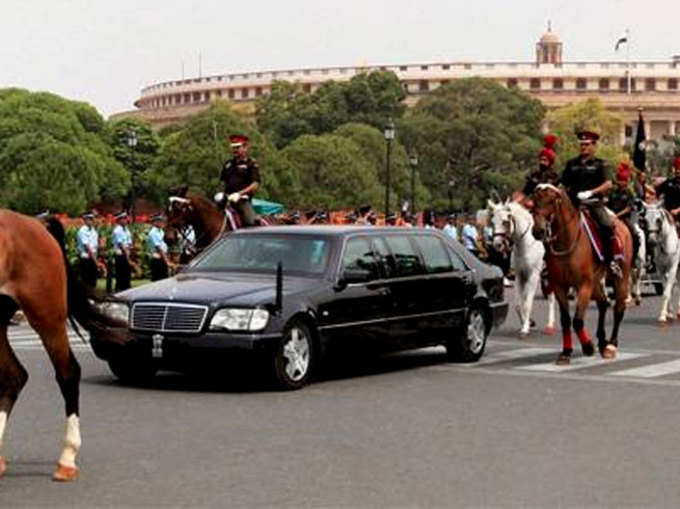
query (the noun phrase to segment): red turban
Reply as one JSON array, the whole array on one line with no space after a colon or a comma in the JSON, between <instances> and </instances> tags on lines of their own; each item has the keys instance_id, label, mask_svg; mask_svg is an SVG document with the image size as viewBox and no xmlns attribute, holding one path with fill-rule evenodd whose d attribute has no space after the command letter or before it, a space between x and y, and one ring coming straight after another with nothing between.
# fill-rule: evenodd
<instances>
[{"instance_id":1,"label":"red turban","mask_svg":"<svg viewBox=\"0 0 680 509\"><path fill-rule=\"evenodd\" d=\"M676 169L680 169L680 155L678 158L677 156L673 162L673 167Z\"/></svg>"},{"instance_id":2,"label":"red turban","mask_svg":"<svg viewBox=\"0 0 680 509\"><path fill-rule=\"evenodd\" d=\"M617 180L629 181L632 171L630 165L626 162L621 162L617 169L616 176Z\"/></svg>"},{"instance_id":3,"label":"red turban","mask_svg":"<svg viewBox=\"0 0 680 509\"><path fill-rule=\"evenodd\" d=\"M544 147L539 153L538 158L545 157L549 160L551 166L555 163L556 157L555 153L554 148L558 141L558 137L553 134L547 134L544 138Z\"/></svg>"}]
</instances>

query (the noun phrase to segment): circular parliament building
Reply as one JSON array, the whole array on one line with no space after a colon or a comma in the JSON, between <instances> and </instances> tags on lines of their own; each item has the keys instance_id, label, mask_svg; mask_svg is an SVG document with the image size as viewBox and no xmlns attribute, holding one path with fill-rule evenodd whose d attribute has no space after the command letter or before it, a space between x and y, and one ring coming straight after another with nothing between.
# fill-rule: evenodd
<instances>
[{"instance_id":1,"label":"circular parliament building","mask_svg":"<svg viewBox=\"0 0 680 509\"><path fill-rule=\"evenodd\" d=\"M590 97L599 97L608 109L620 115L625 121L621 133L621 144L632 136L639 108L643 108L648 138L658 139L667 134L680 134L680 55L665 61L614 61L584 62L563 60L563 42L549 27L537 43L535 61L513 62L448 62L356 67L332 67L234 73L162 82L150 85L142 89L140 98L134 104L137 109L115 114L113 118L136 116L148 120L156 127L162 127L204 110L214 100L220 99L242 104L245 109L252 111L254 100L269 93L272 82L279 80L298 82L305 92L314 92L325 80L345 81L358 74L379 70L393 71L406 91L408 104L413 104L423 95L454 80L472 77L492 79L505 86L524 90L542 101L548 108L553 109Z\"/></svg>"}]
</instances>

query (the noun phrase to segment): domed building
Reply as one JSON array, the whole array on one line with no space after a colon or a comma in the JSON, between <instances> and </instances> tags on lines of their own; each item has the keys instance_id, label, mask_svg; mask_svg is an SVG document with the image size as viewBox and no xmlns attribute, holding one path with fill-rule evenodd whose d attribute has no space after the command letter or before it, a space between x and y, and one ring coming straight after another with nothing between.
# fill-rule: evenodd
<instances>
[{"instance_id":1,"label":"domed building","mask_svg":"<svg viewBox=\"0 0 680 509\"><path fill-rule=\"evenodd\" d=\"M535 61L491 61L487 62L453 61L372 66L307 68L231 73L169 81L152 84L142 89L140 98L135 102L136 110L115 114L113 119L132 115L147 119L156 127L167 125L204 110L215 99L228 100L250 112L257 98L270 92L272 82L276 80L299 82L305 92L312 92L327 80L344 81L358 74L379 70L389 70L396 74L407 94L407 104L414 104L424 94L457 79L476 77L492 79L507 87L517 87L540 99L550 110L591 97L599 97L608 109L622 116L626 125L621 128L621 144L632 135L639 108L643 107L648 137L659 139L665 134L676 135L680 121L680 57L674 57L666 61L563 61L563 43L550 25L536 44Z\"/></svg>"}]
</instances>

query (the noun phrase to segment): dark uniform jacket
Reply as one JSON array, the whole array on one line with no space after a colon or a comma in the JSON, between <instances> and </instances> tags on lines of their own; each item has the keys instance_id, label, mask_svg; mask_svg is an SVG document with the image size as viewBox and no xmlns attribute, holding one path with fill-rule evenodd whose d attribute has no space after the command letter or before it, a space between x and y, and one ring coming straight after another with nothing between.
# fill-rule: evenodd
<instances>
[{"instance_id":1,"label":"dark uniform jacket","mask_svg":"<svg viewBox=\"0 0 680 509\"><path fill-rule=\"evenodd\" d=\"M522 192L527 196L532 195L538 184L545 183L556 184L558 180L558 175L553 169L543 170L539 168L527 175L526 182Z\"/></svg>"},{"instance_id":2,"label":"dark uniform jacket","mask_svg":"<svg viewBox=\"0 0 680 509\"><path fill-rule=\"evenodd\" d=\"M247 157L247 159L233 158L227 161L224 165L221 173L220 180L225 184L225 194L229 194L243 190L254 182L260 182L260 178L259 167L254 159ZM253 198L251 193L248 198Z\"/></svg>"},{"instance_id":3,"label":"dark uniform jacket","mask_svg":"<svg viewBox=\"0 0 680 509\"><path fill-rule=\"evenodd\" d=\"M633 211L635 196L634 192L628 187L622 189L617 187L609 193L607 207L615 213L618 213L627 207L631 210L623 216L625 218L630 217L632 211Z\"/></svg>"},{"instance_id":4,"label":"dark uniform jacket","mask_svg":"<svg viewBox=\"0 0 680 509\"><path fill-rule=\"evenodd\" d=\"M566 187L568 195L576 206L579 202L577 196L579 192L593 189L601 185L611 178L608 171L605 161L596 157L583 161L579 156L568 161L560 181L562 185ZM593 198L599 198L594 196Z\"/></svg>"},{"instance_id":5,"label":"dark uniform jacket","mask_svg":"<svg viewBox=\"0 0 680 509\"><path fill-rule=\"evenodd\" d=\"M663 205L667 210L671 210L680 207L680 177L672 177L665 180L657 189L657 195L659 196L663 195Z\"/></svg>"}]
</instances>

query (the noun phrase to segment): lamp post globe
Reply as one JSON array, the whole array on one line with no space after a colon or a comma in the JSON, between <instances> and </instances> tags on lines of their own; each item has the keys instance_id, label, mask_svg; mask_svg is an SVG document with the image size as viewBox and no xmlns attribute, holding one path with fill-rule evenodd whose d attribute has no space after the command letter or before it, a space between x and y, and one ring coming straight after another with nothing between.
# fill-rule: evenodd
<instances>
[{"instance_id":1,"label":"lamp post globe","mask_svg":"<svg viewBox=\"0 0 680 509\"><path fill-rule=\"evenodd\" d=\"M130 197L131 199L131 211L132 221L136 223L136 203L137 199L136 194L136 181L135 156L135 147L137 146L138 140L136 130L130 129L127 133L127 143L130 148L130 165L131 187Z\"/></svg>"}]
</instances>

